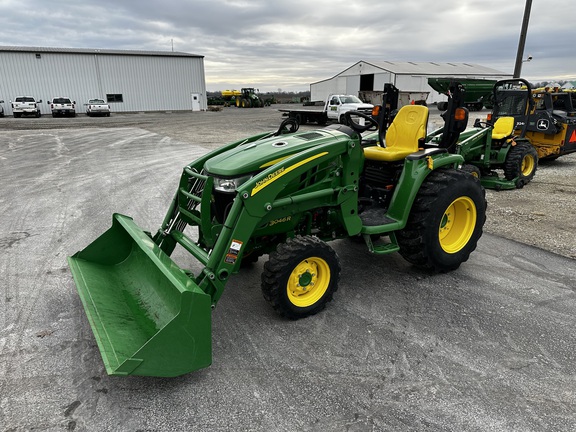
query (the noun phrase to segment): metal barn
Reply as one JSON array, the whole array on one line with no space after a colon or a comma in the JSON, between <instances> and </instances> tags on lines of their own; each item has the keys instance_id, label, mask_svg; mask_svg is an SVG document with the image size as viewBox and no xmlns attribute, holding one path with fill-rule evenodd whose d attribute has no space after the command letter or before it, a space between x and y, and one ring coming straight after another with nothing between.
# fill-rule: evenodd
<instances>
[{"instance_id":1,"label":"metal barn","mask_svg":"<svg viewBox=\"0 0 576 432\"><path fill-rule=\"evenodd\" d=\"M465 78L498 79L512 78L512 74L506 74L500 71L476 64L460 63L416 62L398 62L386 61L376 63L372 62L360 61L333 77L310 85L311 95L311 101L323 101L331 94L352 94L375 103L381 103L381 95L385 83L392 83L403 93L409 95L423 95L427 103L431 103L446 100L445 96L437 93L428 84L428 78L435 77L454 77ZM376 99L380 95L380 102Z\"/></svg>"},{"instance_id":2,"label":"metal barn","mask_svg":"<svg viewBox=\"0 0 576 432\"><path fill-rule=\"evenodd\" d=\"M198 111L207 109L204 56L179 52L135 51L117 50L26 47L0 47L0 100L6 101L3 105L7 115L12 114L10 101L19 96L31 96L44 102L40 104L43 115L51 112L48 103L55 96L67 96L76 102L76 113L86 112L84 105L89 99L102 98L110 104L112 112L183 111Z\"/></svg>"}]
</instances>

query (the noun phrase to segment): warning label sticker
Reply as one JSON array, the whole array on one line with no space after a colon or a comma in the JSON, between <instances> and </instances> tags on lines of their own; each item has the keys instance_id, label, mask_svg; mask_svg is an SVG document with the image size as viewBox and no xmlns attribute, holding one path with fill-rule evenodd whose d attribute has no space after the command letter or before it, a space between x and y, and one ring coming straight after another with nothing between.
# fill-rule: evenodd
<instances>
[{"instance_id":1,"label":"warning label sticker","mask_svg":"<svg viewBox=\"0 0 576 432\"><path fill-rule=\"evenodd\" d=\"M243 244L244 243L238 240L232 240L231 244L230 244L228 252L225 257L225 263L232 264L233 264L237 261L239 253Z\"/></svg>"},{"instance_id":2,"label":"warning label sticker","mask_svg":"<svg viewBox=\"0 0 576 432\"><path fill-rule=\"evenodd\" d=\"M239 251L241 248L243 243L240 241L236 240L232 240L230 247L230 250Z\"/></svg>"}]
</instances>

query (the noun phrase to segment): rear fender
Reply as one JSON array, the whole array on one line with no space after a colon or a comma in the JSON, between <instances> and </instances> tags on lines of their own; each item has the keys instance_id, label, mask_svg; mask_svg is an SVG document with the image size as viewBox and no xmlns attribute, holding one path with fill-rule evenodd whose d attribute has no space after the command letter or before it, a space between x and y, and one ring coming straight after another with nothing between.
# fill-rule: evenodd
<instances>
[{"instance_id":1,"label":"rear fender","mask_svg":"<svg viewBox=\"0 0 576 432\"><path fill-rule=\"evenodd\" d=\"M490 156L491 162L492 163L497 165L501 165L505 163L507 156L510 151L512 147L511 145L507 145L497 149L493 149Z\"/></svg>"},{"instance_id":2,"label":"rear fender","mask_svg":"<svg viewBox=\"0 0 576 432\"><path fill-rule=\"evenodd\" d=\"M444 152L440 152L436 149L428 149L411 154L406 158L403 170L392 198L391 204L388 210L388 215L392 218L397 221L397 225L390 227L394 230L405 228L415 198L421 186L429 174L434 170L444 167L453 167L463 163L464 159L461 155Z\"/></svg>"}]
</instances>

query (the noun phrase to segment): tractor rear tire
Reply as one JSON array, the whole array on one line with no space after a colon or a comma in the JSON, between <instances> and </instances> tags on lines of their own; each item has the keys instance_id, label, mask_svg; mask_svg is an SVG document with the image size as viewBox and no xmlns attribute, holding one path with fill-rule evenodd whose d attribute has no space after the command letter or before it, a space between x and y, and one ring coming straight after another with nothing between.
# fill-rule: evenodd
<instances>
[{"instance_id":1,"label":"tractor rear tire","mask_svg":"<svg viewBox=\"0 0 576 432\"><path fill-rule=\"evenodd\" d=\"M445 272L454 270L469 258L470 253L474 251L481 236L486 217L486 207L485 190L481 185L479 179L463 171L452 169L440 169L431 173L423 183L415 199L405 228L397 233L397 238L400 248L400 253L407 261L416 266L432 272Z\"/></svg>"},{"instance_id":2,"label":"tractor rear tire","mask_svg":"<svg viewBox=\"0 0 576 432\"><path fill-rule=\"evenodd\" d=\"M270 253L269 260L265 263L261 287L264 298L282 315L290 319L299 319L315 314L324 309L327 303L331 301L334 294L337 290L341 267L338 257L332 248L323 241L313 236L296 237L287 239L285 243L279 244L275 252Z\"/></svg>"},{"instance_id":3,"label":"tractor rear tire","mask_svg":"<svg viewBox=\"0 0 576 432\"><path fill-rule=\"evenodd\" d=\"M517 188L521 188L532 180L536 172L538 164L538 155L536 149L528 142L523 141L518 143L509 150L504 165L504 175L507 180L512 180L518 177L517 184Z\"/></svg>"}]
</instances>

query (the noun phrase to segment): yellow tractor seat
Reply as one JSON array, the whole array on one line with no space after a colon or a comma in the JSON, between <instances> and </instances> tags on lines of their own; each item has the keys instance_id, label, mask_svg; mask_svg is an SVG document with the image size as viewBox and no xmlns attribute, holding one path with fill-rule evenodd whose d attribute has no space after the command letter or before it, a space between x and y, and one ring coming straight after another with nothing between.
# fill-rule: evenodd
<instances>
[{"instance_id":1,"label":"yellow tractor seat","mask_svg":"<svg viewBox=\"0 0 576 432\"><path fill-rule=\"evenodd\" d=\"M501 117L496 120L492 133L492 140L500 140L510 136L514 132L515 121L514 117Z\"/></svg>"},{"instance_id":2,"label":"yellow tractor seat","mask_svg":"<svg viewBox=\"0 0 576 432\"><path fill-rule=\"evenodd\" d=\"M420 144L426 136L428 117L429 112L427 107L420 105L406 105L399 110L392 123L387 130L385 139L386 147L374 146L364 148L364 155L366 159L377 161L383 161L390 162L403 160L410 154L418 151Z\"/></svg>"}]
</instances>

